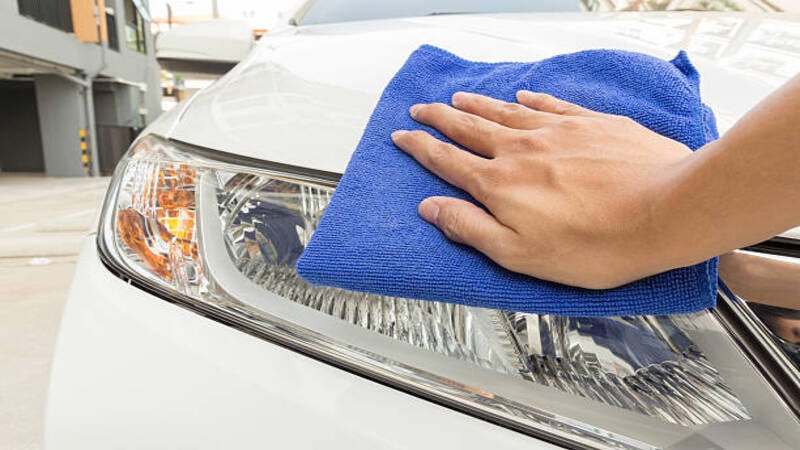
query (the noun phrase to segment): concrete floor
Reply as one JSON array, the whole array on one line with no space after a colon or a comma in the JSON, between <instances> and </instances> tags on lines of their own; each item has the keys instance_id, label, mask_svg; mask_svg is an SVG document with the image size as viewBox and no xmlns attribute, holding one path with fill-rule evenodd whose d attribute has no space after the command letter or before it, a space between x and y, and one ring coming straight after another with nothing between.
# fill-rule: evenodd
<instances>
[{"instance_id":1,"label":"concrete floor","mask_svg":"<svg viewBox=\"0 0 800 450\"><path fill-rule=\"evenodd\" d=\"M105 193L109 180L105 178L50 178L34 175L0 174L0 299L0 450L25 450L42 448L44 408L50 364L64 302L82 238L88 233Z\"/></svg>"}]
</instances>

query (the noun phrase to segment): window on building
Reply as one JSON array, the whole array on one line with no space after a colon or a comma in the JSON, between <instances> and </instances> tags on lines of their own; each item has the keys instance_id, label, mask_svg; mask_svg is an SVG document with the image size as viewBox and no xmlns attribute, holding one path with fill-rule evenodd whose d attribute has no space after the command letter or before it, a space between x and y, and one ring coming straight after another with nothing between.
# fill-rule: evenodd
<instances>
[{"instance_id":1,"label":"window on building","mask_svg":"<svg viewBox=\"0 0 800 450\"><path fill-rule=\"evenodd\" d=\"M105 10L106 14L105 15L106 24L108 40L108 48L113 49L111 50L119 51L119 41L117 27L117 21L114 8L106 6Z\"/></svg>"},{"instance_id":2,"label":"window on building","mask_svg":"<svg viewBox=\"0 0 800 450\"><path fill-rule=\"evenodd\" d=\"M24 16L29 17L35 20L67 32L73 32L72 12L70 0L17 0L19 13Z\"/></svg>"},{"instance_id":3,"label":"window on building","mask_svg":"<svg viewBox=\"0 0 800 450\"><path fill-rule=\"evenodd\" d=\"M145 23L140 12L133 2L132 0L124 0L125 18L125 34L126 44L129 48L142 53L146 53L145 38Z\"/></svg>"}]
</instances>

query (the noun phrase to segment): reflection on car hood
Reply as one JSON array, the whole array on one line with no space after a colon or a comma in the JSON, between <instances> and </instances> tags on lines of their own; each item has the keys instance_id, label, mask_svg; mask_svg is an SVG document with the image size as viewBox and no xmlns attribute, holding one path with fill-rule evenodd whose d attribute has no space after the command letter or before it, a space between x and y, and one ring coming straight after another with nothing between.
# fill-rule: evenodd
<instances>
[{"instance_id":1,"label":"reflection on car hood","mask_svg":"<svg viewBox=\"0 0 800 450\"><path fill-rule=\"evenodd\" d=\"M349 23L277 30L264 37L249 57L216 83L202 91L152 128L156 131L191 144L270 161L333 172L342 172L385 85L411 52L423 43L439 46L467 59L487 61L533 61L558 54L593 48L614 48L645 52L668 60L681 48L687 49L702 75L702 91L705 100L716 112L721 132L770 91L800 70L800 16L697 13L621 13L613 14L531 14L446 16Z\"/></svg>"}]
</instances>

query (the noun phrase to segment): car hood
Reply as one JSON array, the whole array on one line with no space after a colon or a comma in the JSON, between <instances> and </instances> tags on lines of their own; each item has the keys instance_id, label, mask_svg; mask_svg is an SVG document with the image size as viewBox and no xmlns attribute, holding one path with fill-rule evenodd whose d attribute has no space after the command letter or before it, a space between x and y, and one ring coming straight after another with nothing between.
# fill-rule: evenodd
<instances>
[{"instance_id":1,"label":"car hood","mask_svg":"<svg viewBox=\"0 0 800 450\"><path fill-rule=\"evenodd\" d=\"M443 16L285 28L266 35L248 57L217 82L201 91L154 124L151 131L198 146L289 165L332 172L342 172L385 85L413 50L423 44L436 45L468 59L486 61L533 61L559 54L593 48L614 48L643 52L669 60L682 48L687 50L702 75L702 95L718 116L720 130L724 130L753 105L800 68L800 32L796 15L758 15L699 13L618 13L614 14L531 14Z\"/></svg>"}]
</instances>

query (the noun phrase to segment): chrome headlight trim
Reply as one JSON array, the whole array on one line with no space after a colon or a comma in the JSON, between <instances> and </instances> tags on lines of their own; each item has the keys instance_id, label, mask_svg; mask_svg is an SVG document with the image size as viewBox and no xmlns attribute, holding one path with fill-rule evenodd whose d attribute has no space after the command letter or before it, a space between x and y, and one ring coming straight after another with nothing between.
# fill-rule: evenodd
<instances>
[{"instance_id":1,"label":"chrome headlight trim","mask_svg":"<svg viewBox=\"0 0 800 450\"><path fill-rule=\"evenodd\" d=\"M717 305L712 311L714 315L726 329L749 359L758 369L780 396L785 405L800 419L800 372L794 364L777 344L771 333L756 315L726 286L724 282L720 282L720 290L718 294Z\"/></svg>"}]
</instances>

